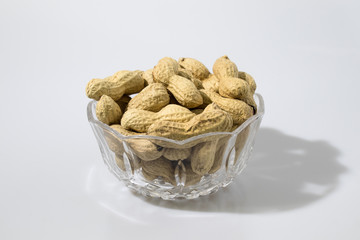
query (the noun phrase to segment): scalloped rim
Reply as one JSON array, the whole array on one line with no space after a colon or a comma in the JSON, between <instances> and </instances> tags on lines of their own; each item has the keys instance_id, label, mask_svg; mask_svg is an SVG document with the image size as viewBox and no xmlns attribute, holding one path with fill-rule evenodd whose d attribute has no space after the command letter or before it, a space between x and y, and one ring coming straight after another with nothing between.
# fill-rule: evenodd
<instances>
[{"instance_id":1,"label":"scalloped rim","mask_svg":"<svg viewBox=\"0 0 360 240\"><path fill-rule=\"evenodd\" d=\"M251 117L238 127L238 128L231 132L212 132L198 135L181 141L177 140L170 139L168 138L155 136L145 135L125 136L116 131L109 126L101 122L93 117L93 105L97 103L97 101L93 100L88 103L87 108L87 116L89 122L95 124L104 129L110 132L119 138L123 140L130 139L143 138L159 140L179 145L183 145L188 143L205 137L217 135L227 135L231 136L239 134L242 130L250 124L258 119L263 117L265 110L263 97L258 93L256 93L255 96L258 100L258 106L257 113Z\"/></svg>"}]
</instances>

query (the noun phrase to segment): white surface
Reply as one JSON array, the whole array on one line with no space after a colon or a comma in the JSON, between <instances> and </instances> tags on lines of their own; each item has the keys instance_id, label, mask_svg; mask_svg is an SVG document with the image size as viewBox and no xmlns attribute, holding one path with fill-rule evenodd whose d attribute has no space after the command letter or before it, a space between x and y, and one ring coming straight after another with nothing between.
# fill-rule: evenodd
<instances>
[{"instance_id":1,"label":"white surface","mask_svg":"<svg viewBox=\"0 0 360 240\"><path fill-rule=\"evenodd\" d=\"M359 148L359 105L360 22L358 1L130 1L8 1L0 1L0 88L1 92L0 113L0 160L0 239L146 239L150 237L158 239L225 239L360 239ZM94 77L105 77L120 69L146 69L152 67L161 57L168 56L176 58L187 56L202 60L210 69L215 59L226 53L240 68L252 74L258 82L258 91L265 98L266 112L257 140L253 157L244 173L230 186L213 195L193 201L179 203L145 199L131 193L109 173L104 165L94 136L87 121L85 112L88 101L84 92L87 81Z\"/></svg>"}]
</instances>

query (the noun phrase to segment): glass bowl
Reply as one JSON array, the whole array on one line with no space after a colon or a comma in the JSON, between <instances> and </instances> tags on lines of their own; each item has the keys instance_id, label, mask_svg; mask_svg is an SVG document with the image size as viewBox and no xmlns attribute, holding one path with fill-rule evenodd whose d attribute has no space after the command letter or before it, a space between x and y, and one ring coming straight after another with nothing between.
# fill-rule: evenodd
<instances>
[{"instance_id":1,"label":"glass bowl","mask_svg":"<svg viewBox=\"0 0 360 240\"><path fill-rule=\"evenodd\" d=\"M178 141L160 137L143 135L129 136L124 136L107 125L97 120L95 110L97 101L92 101L88 104L87 111L88 119L97 140L104 162L112 173L129 188L145 196L158 197L166 200L186 198L184 199L192 199L215 192L221 187L225 187L231 183L235 176L239 174L245 168L252 151L256 134L264 114L264 103L261 94L255 94L254 98L258 106L257 113L232 132L214 132L195 136L185 140Z\"/></svg>"}]
</instances>

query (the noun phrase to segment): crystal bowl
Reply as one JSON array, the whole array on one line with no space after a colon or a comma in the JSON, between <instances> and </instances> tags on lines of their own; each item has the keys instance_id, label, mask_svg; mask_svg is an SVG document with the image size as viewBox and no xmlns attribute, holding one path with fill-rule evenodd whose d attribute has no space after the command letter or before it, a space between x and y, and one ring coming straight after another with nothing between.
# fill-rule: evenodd
<instances>
[{"instance_id":1,"label":"crystal bowl","mask_svg":"<svg viewBox=\"0 0 360 240\"><path fill-rule=\"evenodd\" d=\"M88 105L87 110L88 119L97 140L104 162L112 173L129 188L145 196L154 197L160 197L165 200L178 199L192 199L215 192L221 187L225 187L231 183L235 176L239 174L245 167L253 149L255 137L264 114L264 103L261 94L255 94L254 98L258 106L257 113L232 132L215 132L198 135L182 141L178 141L161 137L143 135L129 136L124 136L107 125L97 120L95 110L97 102L92 100ZM195 164L199 162L205 162L206 174L202 173L204 164ZM195 166L196 172L192 171Z\"/></svg>"}]
</instances>

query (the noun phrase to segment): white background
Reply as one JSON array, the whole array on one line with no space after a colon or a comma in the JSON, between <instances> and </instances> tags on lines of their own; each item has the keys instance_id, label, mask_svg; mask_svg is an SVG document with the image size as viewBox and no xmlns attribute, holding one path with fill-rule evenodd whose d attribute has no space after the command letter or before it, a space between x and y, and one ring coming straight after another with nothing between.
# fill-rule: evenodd
<instances>
[{"instance_id":1,"label":"white background","mask_svg":"<svg viewBox=\"0 0 360 240\"><path fill-rule=\"evenodd\" d=\"M278 1L88 1L19 1L1 0L0 5L0 134L0 239L195 239L342 239L351 240L360 239L360 185L359 124L360 120L358 95L360 86L360 5L358 1ZM145 199L130 192L109 173L104 165L95 139L86 118L86 106L89 101L85 95L85 85L91 78L108 76L119 70L149 69L163 56L197 58L211 68L215 59L226 54L237 64L239 68L252 74L257 81L258 91L265 99L266 113L258 135L253 156L247 168L232 185L210 196L187 202L167 202L154 199Z\"/></svg>"}]
</instances>

